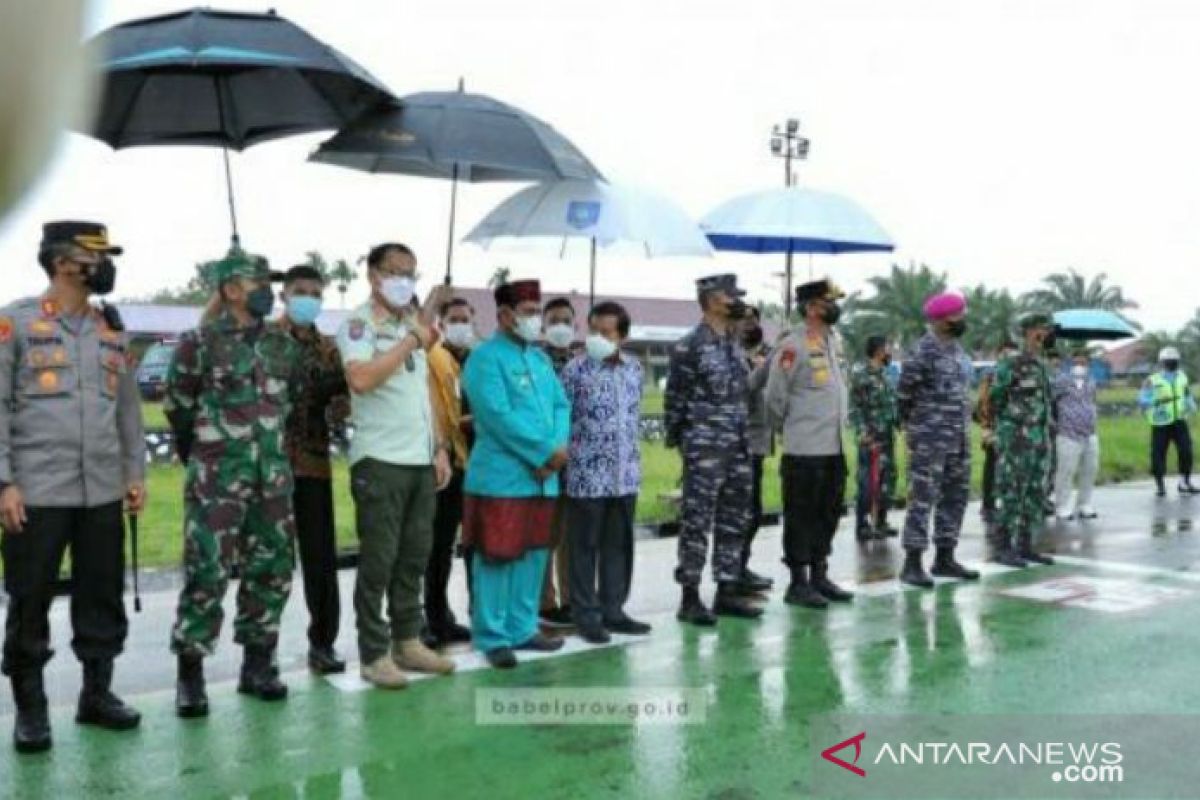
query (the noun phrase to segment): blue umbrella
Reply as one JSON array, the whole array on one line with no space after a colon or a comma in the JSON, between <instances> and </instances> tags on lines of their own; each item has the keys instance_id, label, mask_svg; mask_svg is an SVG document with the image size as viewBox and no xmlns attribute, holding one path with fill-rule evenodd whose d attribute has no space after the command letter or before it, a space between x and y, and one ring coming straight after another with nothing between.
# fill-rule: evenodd
<instances>
[{"instance_id":1,"label":"blue umbrella","mask_svg":"<svg viewBox=\"0 0 1200 800\"><path fill-rule=\"evenodd\" d=\"M787 292L786 307L790 316L793 254L835 254L857 252L888 252L894 250L894 242L882 227L854 201L837 194L798 187L791 187L753 193L733 198L715 209L702 219L700 224L716 250L758 253L786 253Z\"/></svg>"},{"instance_id":2,"label":"blue umbrella","mask_svg":"<svg viewBox=\"0 0 1200 800\"><path fill-rule=\"evenodd\" d=\"M1137 332L1130 323L1117 314L1110 311L1099 309L1081 308L1058 311L1053 315L1058 334L1061 338L1075 340L1116 340L1137 337Z\"/></svg>"}]
</instances>

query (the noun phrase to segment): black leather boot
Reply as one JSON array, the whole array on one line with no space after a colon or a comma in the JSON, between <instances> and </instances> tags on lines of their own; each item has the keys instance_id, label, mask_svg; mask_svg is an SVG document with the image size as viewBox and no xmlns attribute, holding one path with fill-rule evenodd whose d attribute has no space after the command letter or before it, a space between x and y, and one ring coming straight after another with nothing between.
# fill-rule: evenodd
<instances>
[{"instance_id":1,"label":"black leather boot","mask_svg":"<svg viewBox=\"0 0 1200 800\"><path fill-rule=\"evenodd\" d=\"M712 610L715 615L741 618L746 619L756 619L762 616L763 610L746 599L740 591L738 581L721 582L714 598Z\"/></svg>"},{"instance_id":2,"label":"black leather boot","mask_svg":"<svg viewBox=\"0 0 1200 800\"><path fill-rule=\"evenodd\" d=\"M247 645L244 649L244 658L237 690L240 693L250 695L264 701L281 701L287 697L288 687L280 680L277 666L274 661L274 647Z\"/></svg>"},{"instance_id":3,"label":"black leather boot","mask_svg":"<svg viewBox=\"0 0 1200 800\"><path fill-rule=\"evenodd\" d=\"M202 658L194 655L178 655L176 707L177 716L184 718L196 718L208 716L209 705L206 693Z\"/></svg>"},{"instance_id":4,"label":"black leather boot","mask_svg":"<svg viewBox=\"0 0 1200 800\"><path fill-rule=\"evenodd\" d=\"M686 622L700 626L715 626L717 621L716 617L703 602L700 596L698 587L685 585L682 589L681 605L677 613L677 619L682 622Z\"/></svg>"},{"instance_id":5,"label":"black leather boot","mask_svg":"<svg viewBox=\"0 0 1200 800\"><path fill-rule=\"evenodd\" d=\"M813 565L811 572L811 585L818 593L828 600L834 602L850 602L853 598L853 593L842 589L828 578L828 563L823 561Z\"/></svg>"},{"instance_id":6,"label":"black leather boot","mask_svg":"<svg viewBox=\"0 0 1200 800\"><path fill-rule=\"evenodd\" d=\"M922 551L914 549L906 550L906 558L899 578L901 582L921 588L934 588L934 581L926 572L922 564Z\"/></svg>"},{"instance_id":7,"label":"black leather boot","mask_svg":"<svg viewBox=\"0 0 1200 800\"><path fill-rule=\"evenodd\" d=\"M113 664L111 659L86 660L83 664L83 685L78 704L76 720L79 724L92 725L111 730L130 730L139 726L141 717L137 711L129 707L111 691Z\"/></svg>"},{"instance_id":8,"label":"black leather boot","mask_svg":"<svg viewBox=\"0 0 1200 800\"><path fill-rule=\"evenodd\" d=\"M49 749L52 744L47 699L45 694L41 669L36 669L13 674L11 680L16 712L13 739L16 752L27 754L43 752Z\"/></svg>"},{"instance_id":9,"label":"black leather boot","mask_svg":"<svg viewBox=\"0 0 1200 800\"><path fill-rule=\"evenodd\" d=\"M790 605L796 605L819 610L827 609L828 601L822 594L815 589L809 579L809 570L808 565L791 566L792 578L791 583L784 598L784 602Z\"/></svg>"},{"instance_id":10,"label":"black leather boot","mask_svg":"<svg viewBox=\"0 0 1200 800\"><path fill-rule=\"evenodd\" d=\"M964 580L977 580L980 576L979 572L967 568L956 560L954 556L954 547L938 547L934 563L931 570L932 575L938 577L954 578Z\"/></svg>"},{"instance_id":11,"label":"black leather boot","mask_svg":"<svg viewBox=\"0 0 1200 800\"><path fill-rule=\"evenodd\" d=\"M1037 553L1033 549L1031 533L1022 533L1019 537L1019 544L1018 555L1023 561L1049 566L1055 563L1053 558L1049 556Z\"/></svg>"}]
</instances>

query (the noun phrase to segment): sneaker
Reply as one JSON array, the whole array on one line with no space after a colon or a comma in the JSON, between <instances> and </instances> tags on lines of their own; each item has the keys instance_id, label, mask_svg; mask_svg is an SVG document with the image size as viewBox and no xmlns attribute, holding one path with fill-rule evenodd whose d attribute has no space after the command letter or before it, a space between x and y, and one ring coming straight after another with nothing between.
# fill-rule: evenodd
<instances>
[{"instance_id":1,"label":"sneaker","mask_svg":"<svg viewBox=\"0 0 1200 800\"><path fill-rule=\"evenodd\" d=\"M392 658L397 667L406 671L422 673L443 675L452 673L457 665L454 660L438 654L424 645L418 638L393 643Z\"/></svg>"},{"instance_id":2,"label":"sneaker","mask_svg":"<svg viewBox=\"0 0 1200 800\"><path fill-rule=\"evenodd\" d=\"M408 679L399 669L391 657L385 654L370 664L361 667L361 678L379 689L398 690L406 688L408 684Z\"/></svg>"}]
</instances>

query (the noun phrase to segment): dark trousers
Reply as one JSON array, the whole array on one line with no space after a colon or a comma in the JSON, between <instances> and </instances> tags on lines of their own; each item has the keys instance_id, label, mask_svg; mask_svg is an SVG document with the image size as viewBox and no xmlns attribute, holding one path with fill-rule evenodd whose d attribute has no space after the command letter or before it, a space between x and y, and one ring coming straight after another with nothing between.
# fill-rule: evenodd
<instances>
[{"instance_id":1,"label":"dark trousers","mask_svg":"<svg viewBox=\"0 0 1200 800\"><path fill-rule=\"evenodd\" d=\"M303 577L305 601L310 615L308 634L310 645L315 648L331 648L337 639L340 619L340 601L337 569L336 536L332 482L328 479L296 477L293 496L299 554Z\"/></svg>"},{"instance_id":2,"label":"dark trousers","mask_svg":"<svg viewBox=\"0 0 1200 800\"><path fill-rule=\"evenodd\" d=\"M763 477L765 456L751 453L752 484L751 515L750 525L743 541L742 565L743 571L748 566L753 541L762 524L763 510Z\"/></svg>"},{"instance_id":3,"label":"dark trousers","mask_svg":"<svg viewBox=\"0 0 1200 800\"><path fill-rule=\"evenodd\" d=\"M1176 448L1179 470L1185 481L1191 477L1193 463L1193 451L1190 431L1186 420L1179 420L1170 425L1152 427L1151 452L1151 471L1156 480L1161 481L1166 474L1167 452L1170 444L1174 443Z\"/></svg>"},{"instance_id":4,"label":"dark trousers","mask_svg":"<svg viewBox=\"0 0 1200 800\"><path fill-rule=\"evenodd\" d=\"M449 606L447 592L452 569L455 545L463 514L463 472L456 469L449 484L437 496L437 502L433 525L433 543L425 574L424 593L424 605L427 624L435 634L456 623L455 616Z\"/></svg>"},{"instance_id":5,"label":"dark trousers","mask_svg":"<svg viewBox=\"0 0 1200 800\"><path fill-rule=\"evenodd\" d=\"M598 625L605 621L617 621L624 617L623 607L629 595L633 563L633 531L635 515L636 496L593 499L567 498L565 507L566 527L568 532L569 586L572 615L578 625Z\"/></svg>"},{"instance_id":6,"label":"dark trousers","mask_svg":"<svg viewBox=\"0 0 1200 800\"><path fill-rule=\"evenodd\" d=\"M983 446L984 454L984 459L982 479L982 509L989 515L995 511L996 505L996 495L995 491L997 460L997 453L995 444Z\"/></svg>"},{"instance_id":7,"label":"dark trousers","mask_svg":"<svg viewBox=\"0 0 1200 800\"><path fill-rule=\"evenodd\" d=\"M830 554L832 541L842 514L847 471L844 455L831 456L798 456L784 455L781 465L784 511L784 543L785 561L791 568L825 562Z\"/></svg>"},{"instance_id":8,"label":"dark trousers","mask_svg":"<svg viewBox=\"0 0 1200 800\"><path fill-rule=\"evenodd\" d=\"M89 508L27 507L27 522L20 534L3 533L0 543L9 600L1 671L8 675L41 669L52 656L48 615L64 553L70 545L72 592L69 606L73 632L72 648L79 660L111 660L121 652L129 629L122 596L124 587L124 528L120 501Z\"/></svg>"}]
</instances>

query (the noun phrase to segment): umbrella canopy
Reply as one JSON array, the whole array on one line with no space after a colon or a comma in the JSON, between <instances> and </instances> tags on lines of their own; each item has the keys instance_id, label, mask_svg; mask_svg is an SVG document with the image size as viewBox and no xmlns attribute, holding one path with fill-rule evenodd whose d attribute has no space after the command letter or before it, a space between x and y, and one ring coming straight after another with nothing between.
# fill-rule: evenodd
<instances>
[{"instance_id":1,"label":"umbrella canopy","mask_svg":"<svg viewBox=\"0 0 1200 800\"><path fill-rule=\"evenodd\" d=\"M259 14L196 9L130 21L104 31L88 43L102 55L103 91L98 117L86 132L116 148L155 145L195 145L219 147L223 149L233 237L236 245L238 232L228 152L280 137L338 127L377 104L395 99L386 87L349 58L273 12Z\"/></svg>"},{"instance_id":2,"label":"umbrella canopy","mask_svg":"<svg viewBox=\"0 0 1200 800\"><path fill-rule=\"evenodd\" d=\"M348 57L271 11L263 14L196 9L130 21L104 31L88 43L101 52L104 84L99 115L89 133L116 148L147 145L207 145L239 150L258 143L285 136L339 127L372 106L394 98L386 87Z\"/></svg>"},{"instance_id":3,"label":"umbrella canopy","mask_svg":"<svg viewBox=\"0 0 1200 800\"><path fill-rule=\"evenodd\" d=\"M624 244L638 248L645 257L690 256L711 257L712 249L704 234L692 219L672 201L650 192L600 181L565 180L528 187L508 198L476 225L464 240L487 248L498 242L518 240L540 240L552 242L562 254L571 240L590 241L591 301L595 294L596 250Z\"/></svg>"},{"instance_id":4,"label":"umbrella canopy","mask_svg":"<svg viewBox=\"0 0 1200 800\"><path fill-rule=\"evenodd\" d=\"M830 254L894 250L894 242L879 224L855 202L841 195L797 187L790 187L739 196L724 203L704 217L700 224L717 250L759 253L819 253Z\"/></svg>"},{"instance_id":5,"label":"umbrella canopy","mask_svg":"<svg viewBox=\"0 0 1200 800\"><path fill-rule=\"evenodd\" d=\"M459 91L419 93L402 98L397 106L377 109L357 119L324 144L310 157L312 161L367 171L476 182L545 181L573 178L588 180L602 177L583 153L552 127L524 111L487 96Z\"/></svg>"},{"instance_id":6,"label":"umbrella canopy","mask_svg":"<svg viewBox=\"0 0 1200 800\"><path fill-rule=\"evenodd\" d=\"M1116 340L1132 338L1138 335L1133 326L1117 314L1107 310L1082 308L1058 311L1053 315L1059 338L1075 340Z\"/></svg>"}]
</instances>

